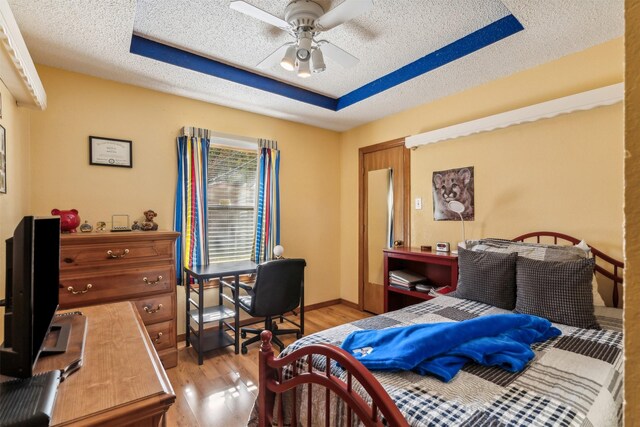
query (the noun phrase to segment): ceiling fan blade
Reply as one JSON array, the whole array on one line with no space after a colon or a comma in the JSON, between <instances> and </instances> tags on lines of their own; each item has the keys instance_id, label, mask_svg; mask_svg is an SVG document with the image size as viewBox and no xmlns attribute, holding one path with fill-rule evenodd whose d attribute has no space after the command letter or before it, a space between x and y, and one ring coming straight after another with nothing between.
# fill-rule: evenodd
<instances>
[{"instance_id":1,"label":"ceiling fan blade","mask_svg":"<svg viewBox=\"0 0 640 427\"><path fill-rule=\"evenodd\" d=\"M230 8L240 12L249 16L267 23L286 31L290 30L290 25L284 20L266 12L244 1L240 0L235 0L230 2Z\"/></svg>"},{"instance_id":2,"label":"ceiling fan blade","mask_svg":"<svg viewBox=\"0 0 640 427\"><path fill-rule=\"evenodd\" d=\"M316 20L315 24L323 31L329 30L350 20L370 10L373 6L373 0L345 0L344 2L329 11Z\"/></svg>"},{"instance_id":3,"label":"ceiling fan blade","mask_svg":"<svg viewBox=\"0 0 640 427\"><path fill-rule=\"evenodd\" d=\"M263 69L265 70L273 68L275 65L279 65L286 52L287 48L294 43L286 43L277 49L258 64L257 63L257 68Z\"/></svg>"},{"instance_id":4,"label":"ceiling fan blade","mask_svg":"<svg viewBox=\"0 0 640 427\"><path fill-rule=\"evenodd\" d=\"M360 60L344 50L329 42L324 41L320 44L320 48L324 55L325 55L345 68L349 68L356 65Z\"/></svg>"}]
</instances>

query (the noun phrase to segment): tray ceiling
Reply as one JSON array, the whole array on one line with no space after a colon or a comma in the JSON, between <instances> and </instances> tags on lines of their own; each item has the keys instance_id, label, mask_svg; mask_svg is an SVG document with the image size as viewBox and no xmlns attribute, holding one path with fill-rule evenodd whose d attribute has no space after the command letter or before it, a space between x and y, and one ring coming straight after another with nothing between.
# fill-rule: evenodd
<instances>
[{"instance_id":1,"label":"tray ceiling","mask_svg":"<svg viewBox=\"0 0 640 427\"><path fill-rule=\"evenodd\" d=\"M425 103L601 43L623 34L623 0L425 0L417 3L413 0L375 1L370 12L322 34L328 40L361 59L357 66L346 70L326 58L327 70L304 80L278 67L259 71L255 66L278 47L291 39L287 33L230 9L226 0L119 1L85 0L44 0L37 2L10 0L10 4L35 62L214 103L340 131ZM293 91L313 93L336 101L336 107L319 106L226 79L157 59L146 52L134 52L133 33L179 52L188 52L272 82L274 86L290 85ZM484 34L508 20L510 27L465 51L460 46L475 34ZM286 1L248 0L251 4L282 17ZM318 1L327 10L341 1Z\"/></svg>"}]
</instances>

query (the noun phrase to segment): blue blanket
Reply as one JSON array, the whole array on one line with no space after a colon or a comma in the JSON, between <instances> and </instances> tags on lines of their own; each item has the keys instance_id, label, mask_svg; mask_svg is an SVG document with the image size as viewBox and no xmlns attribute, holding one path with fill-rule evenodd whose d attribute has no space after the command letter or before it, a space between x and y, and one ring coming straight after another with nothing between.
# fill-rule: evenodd
<instances>
[{"instance_id":1,"label":"blue blanket","mask_svg":"<svg viewBox=\"0 0 640 427\"><path fill-rule=\"evenodd\" d=\"M466 321L423 324L380 330L369 330L353 331L340 346L371 370L411 370L423 375L431 374L446 382L450 381L465 364L472 361L487 366L498 366L511 372L520 372L535 355L529 345L561 335L561 331L552 326L548 320L535 316L520 314L499 314L480 317Z\"/></svg>"}]
</instances>

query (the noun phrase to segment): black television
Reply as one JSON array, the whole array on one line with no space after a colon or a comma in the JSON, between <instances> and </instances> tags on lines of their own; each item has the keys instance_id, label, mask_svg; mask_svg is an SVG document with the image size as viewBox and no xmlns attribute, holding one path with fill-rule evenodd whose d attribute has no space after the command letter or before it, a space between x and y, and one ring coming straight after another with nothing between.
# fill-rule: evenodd
<instances>
[{"instance_id":1,"label":"black television","mask_svg":"<svg viewBox=\"0 0 640 427\"><path fill-rule=\"evenodd\" d=\"M0 374L20 378L32 377L34 366L42 350L44 341L51 327L58 304L60 242L60 217L43 217L25 216L16 228L12 238L6 240L6 269L4 331L4 342L0 348Z\"/></svg>"}]
</instances>

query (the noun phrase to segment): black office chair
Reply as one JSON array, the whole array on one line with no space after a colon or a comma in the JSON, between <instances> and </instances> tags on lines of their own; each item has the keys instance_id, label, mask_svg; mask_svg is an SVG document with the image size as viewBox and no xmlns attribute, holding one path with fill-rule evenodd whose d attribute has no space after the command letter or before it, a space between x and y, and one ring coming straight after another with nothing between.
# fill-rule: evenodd
<instances>
[{"instance_id":1,"label":"black office chair","mask_svg":"<svg viewBox=\"0 0 640 427\"><path fill-rule=\"evenodd\" d=\"M247 333L256 335L242 342L241 349L242 354L247 354L247 345L260 341L260 333L264 330L269 330L273 333L272 343L279 345L281 352L284 348L284 344L276 336L295 333L297 338L300 338L303 332L303 320L304 270L306 263L304 259L280 259L266 262L257 266L255 283L252 287L242 286L247 292L249 296L239 297L239 306L253 317L265 317L264 328L257 329L251 328L241 328L241 337L245 338ZM279 329L273 319L291 312L301 305L301 329Z\"/></svg>"}]
</instances>

